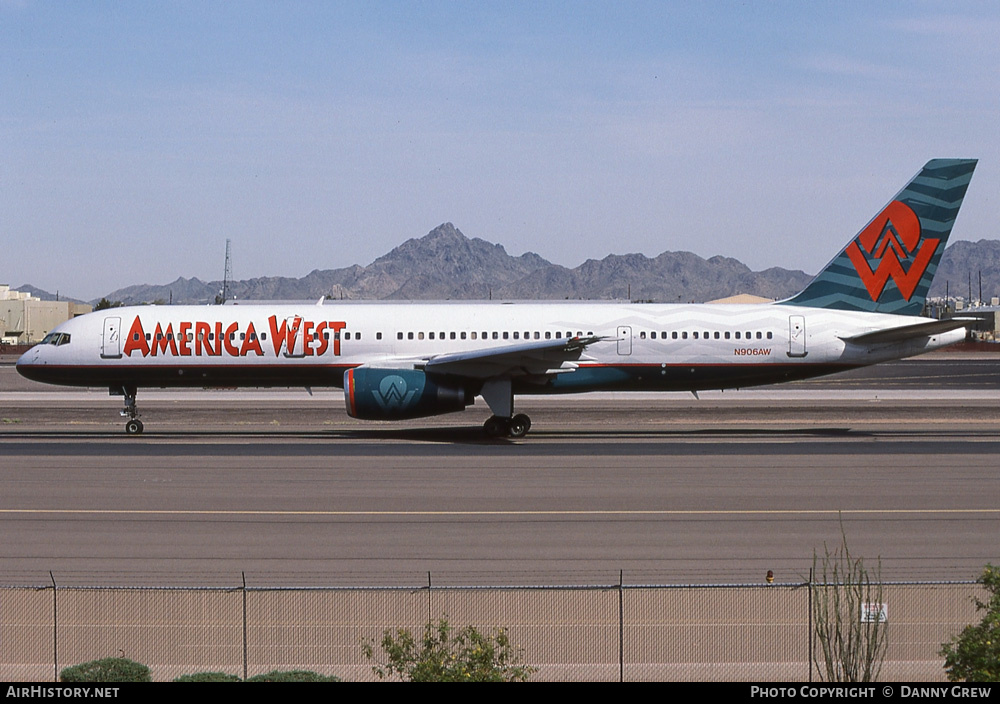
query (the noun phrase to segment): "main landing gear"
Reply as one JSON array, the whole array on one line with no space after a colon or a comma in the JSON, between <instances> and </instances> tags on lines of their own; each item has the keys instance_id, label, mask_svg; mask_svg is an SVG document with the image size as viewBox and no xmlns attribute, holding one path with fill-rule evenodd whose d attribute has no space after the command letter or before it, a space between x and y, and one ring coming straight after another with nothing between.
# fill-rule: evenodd
<instances>
[{"instance_id":1,"label":"main landing gear","mask_svg":"<svg viewBox=\"0 0 1000 704\"><path fill-rule=\"evenodd\" d=\"M521 438L525 436L531 426L530 418L524 414L518 414L510 418L503 418L495 415L490 417L484 424L484 430L487 436L492 438L501 437Z\"/></svg>"},{"instance_id":2,"label":"main landing gear","mask_svg":"<svg viewBox=\"0 0 1000 704\"><path fill-rule=\"evenodd\" d=\"M510 378L498 378L486 381L480 392L486 402L494 414L484 424L484 430L487 436L491 438L503 437L518 438L524 437L532 425L530 418L524 414L513 414L513 396Z\"/></svg>"},{"instance_id":3,"label":"main landing gear","mask_svg":"<svg viewBox=\"0 0 1000 704\"><path fill-rule=\"evenodd\" d=\"M136 400L137 388L122 387L119 392L124 396L125 407L120 411L120 416L129 418L125 426L126 433L130 435L137 435L142 433L144 428L142 423L139 419L139 414L136 407Z\"/></svg>"}]
</instances>

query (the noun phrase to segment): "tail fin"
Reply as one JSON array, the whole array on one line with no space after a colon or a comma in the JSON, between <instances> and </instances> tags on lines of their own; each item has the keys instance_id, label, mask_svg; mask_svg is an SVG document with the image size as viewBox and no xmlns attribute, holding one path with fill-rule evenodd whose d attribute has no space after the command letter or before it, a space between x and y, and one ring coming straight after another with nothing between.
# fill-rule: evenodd
<instances>
[{"instance_id":1,"label":"tail fin","mask_svg":"<svg viewBox=\"0 0 1000 704\"><path fill-rule=\"evenodd\" d=\"M780 303L787 305L912 315L921 313L929 289L977 162L973 159L933 159L907 185L813 280L801 293Z\"/></svg>"}]
</instances>

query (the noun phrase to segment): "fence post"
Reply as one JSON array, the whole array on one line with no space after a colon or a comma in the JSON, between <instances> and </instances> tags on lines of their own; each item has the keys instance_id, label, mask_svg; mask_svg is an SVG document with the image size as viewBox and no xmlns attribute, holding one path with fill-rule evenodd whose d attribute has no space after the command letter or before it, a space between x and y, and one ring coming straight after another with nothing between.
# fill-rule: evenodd
<instances>
[{"instance_id":1,"label":"fence post","mask_svg":"<svg viewBox=\"0 0 1000 704\"><path fill-rule=\"evenodd\" d=\"M245 572L241 572L242 582L242 634L243 656L243 679L246 680L248 676L248 637L247 604L247 594Z\"/></svg>"},{"instance_id":2,"label":"fence post","mask_svg":"<svg viewBox=\"0 0 1000 704\"><path fill-rule=\"evenodd\" d=\"M808 626L808 647L809 669L809 683L813 682L814 639L813 634L813 577L813 568L810 567L808 585L808 598L807 602L809 611L807 620Z\"/></svg>"},{"instance_id":3,"label":"fence post","mask_svg":"<svg viewBox=\"0 0 1000 704\"><path fill-rule=\"evenodd\" d=\"M49 571L53 592L52 614L53 632L53 650L54 682L58 682L58 629L57 606L57 588L52 571Z\"/></svg>"},{"instance_id":4,"label":"fence post","mask_svg":"<svg viewBox=\"0 0 1000 704\"><path fill-rule=\"evenodd\" d=\"M428 570L427 577L427 591L428 595L427 606L427 624L432 624L432 598L431 594L432 586L431 572Z\"/></svg>"},{"instance_id":5,"label":"fence post","mask_svg":"<svg viewBox=\"0 0 1000 704\"><path fill-rule=\"evenodd\" d=\"M624 679L623 673L624 669L624 606L623 597L624 593L623 586L623 570L620 570L619 591L619 681L623 683Z\"/></svg>"}]
</instances>

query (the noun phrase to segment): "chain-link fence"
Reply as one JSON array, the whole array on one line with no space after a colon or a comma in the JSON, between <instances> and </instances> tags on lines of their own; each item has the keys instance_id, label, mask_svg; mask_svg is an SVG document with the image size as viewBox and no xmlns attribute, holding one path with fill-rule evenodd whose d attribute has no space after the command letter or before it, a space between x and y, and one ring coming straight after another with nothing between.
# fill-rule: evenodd
<instances>
[{"instance_id":1,"label":"chain-link fence","mask_svg":"<svg viewBox=\"0 0 1000 704\"><path fill-rule=\"evenodd\" d=\"M351 680L374 679L361 647L365 640L379 641L385 629L408 628L421 635L426 624L444 617L454 626L503 627L522 652L522 661L539 669L532 679L549 680L637 681L642 680L806 681L820 678L813 661L811 589L809 584L668 586L528 587L300 588L183 588L65 587L54 585L0 588L0 680L53 681L63 667L108 656L123 656L149 665L156 680L169 680L188 672L221 671L245 677L277 669L306 669ZM896 583L883 585L889 647L882 673L883 680L943 680L941 644L978 618L971 597L984 595L976 582Z\"/></svg>"}]
</instances>

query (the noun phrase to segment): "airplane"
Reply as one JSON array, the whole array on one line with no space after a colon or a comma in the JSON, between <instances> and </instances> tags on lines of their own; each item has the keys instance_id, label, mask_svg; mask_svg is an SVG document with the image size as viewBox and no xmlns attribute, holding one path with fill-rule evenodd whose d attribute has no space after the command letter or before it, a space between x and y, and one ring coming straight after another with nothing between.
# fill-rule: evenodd
<instances>
[{"instance_id":1,"label":"airplane","mask_svg":"<svg viewBox=\"0 0 1000 704\"><path fill-rule=\"evenodd\" d=\"M127 434L144 431L135 401L139 387L342 387L349 416L367 420L413 419L464 410L481 396L493 414L483 425L487 436L521 438L532 426L529 416L515 412L515 396L603 391L689 391L740 388L809 378L920 354L964 340L968 319L939 320L920 316L926 297L977 162L973 159L932 159L842 250L800 293L784 300L759 304L663 304L608 302L560 302L316 303L122 307L90 313L60 324L16 362L17 371L28 379L52 384L108 387L111 395L123 395Z\"/></svg>"}]
</instances>

